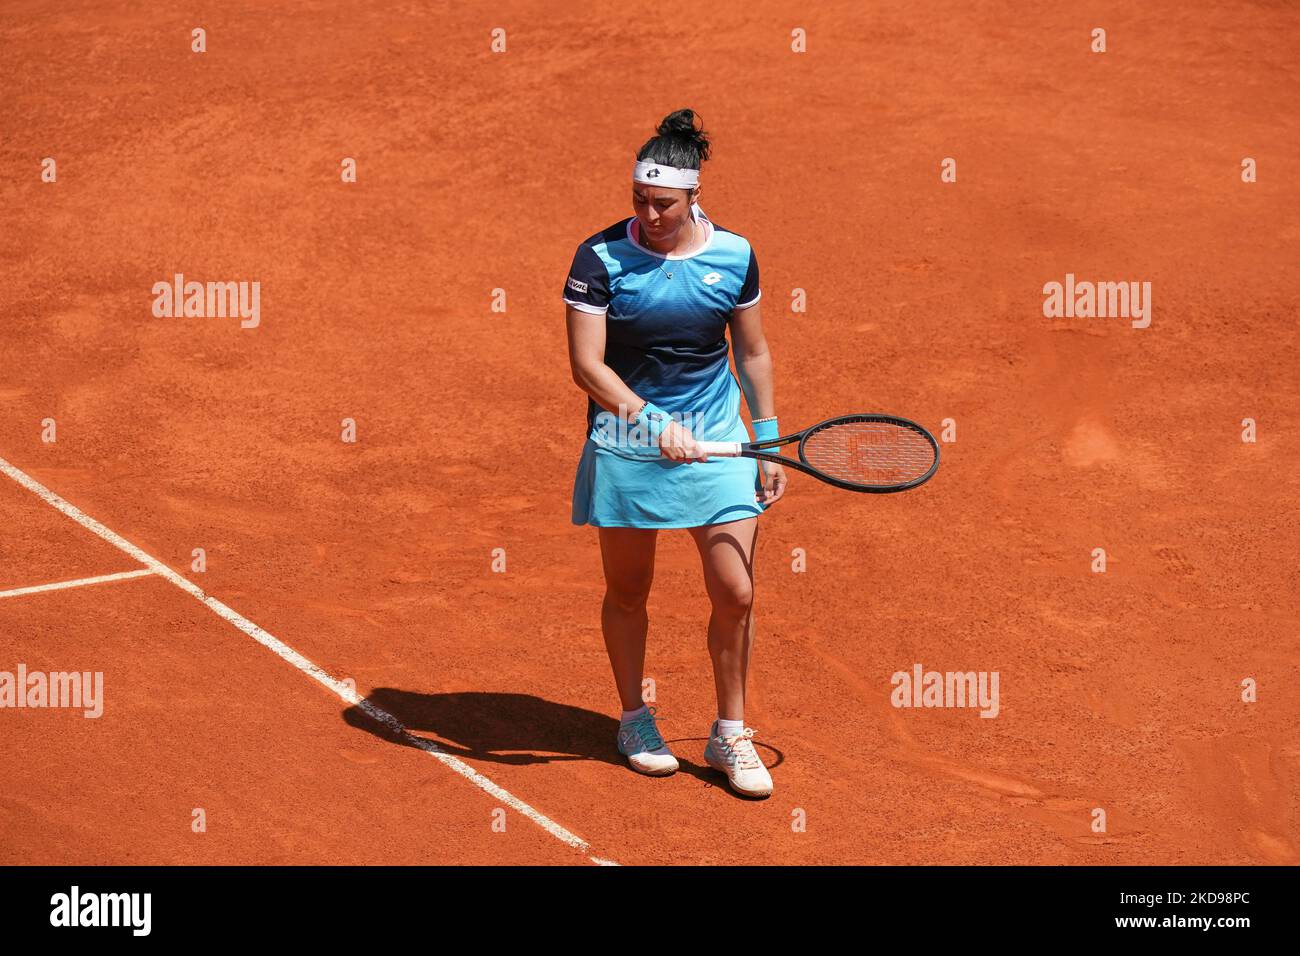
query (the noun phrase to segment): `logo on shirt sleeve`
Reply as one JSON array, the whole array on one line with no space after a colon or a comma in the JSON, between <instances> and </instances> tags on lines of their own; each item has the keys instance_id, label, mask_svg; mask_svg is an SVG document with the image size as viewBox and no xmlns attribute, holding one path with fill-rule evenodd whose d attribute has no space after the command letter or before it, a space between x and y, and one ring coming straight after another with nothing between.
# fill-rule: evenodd
<instances>
[{"instance_id":1,"label":"logo on shirt sleeve","mask_svg":"<svg viewBox=\"0 0 1300 956\"><path fill-rule=\"evenodd\" d=\"M588 284L580 281L570 276L567 280L567 286L574 291L585 294L588 293Z\"/></svg>"}]
</instances>

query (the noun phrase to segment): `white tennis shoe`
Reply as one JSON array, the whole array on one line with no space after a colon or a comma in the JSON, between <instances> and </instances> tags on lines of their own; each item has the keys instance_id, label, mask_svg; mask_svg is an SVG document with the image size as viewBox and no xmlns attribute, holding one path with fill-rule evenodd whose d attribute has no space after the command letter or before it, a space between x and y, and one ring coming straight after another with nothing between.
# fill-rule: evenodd
<instances>
[{"instance_id":1,"label":"white tennis shoe","mask_svg":"<svg viewBox=\"0 0 1300 956\"><path fill-rule=\"evenodd\" d=\"M726 774L731 788L743 795L753 797L766 797L771 795L773 788L772 778L752 744L754 729L746 727L741 734L725 738L717 734L716 720L710 730L710 737L704 752L705 761L712 767Z\"/></svg>"}]
</instances>

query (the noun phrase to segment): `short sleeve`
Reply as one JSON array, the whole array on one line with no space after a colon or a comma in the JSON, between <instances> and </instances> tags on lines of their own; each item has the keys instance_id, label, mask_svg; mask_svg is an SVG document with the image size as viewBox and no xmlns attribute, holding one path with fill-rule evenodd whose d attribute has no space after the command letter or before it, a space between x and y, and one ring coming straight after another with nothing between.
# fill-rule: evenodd
<instances>
[{"instance_id":1,"label":"short sleeve","mask_svg":"<svg viewBox=\"0 0 1300 956\"><path fill-rule=\"evenodd\" d=\"M607 311L610 300L609 277L605 264L590 245L584 242L576 251L563 293L564 301L580 311L601 315Z\"/></svg>"},{"instance_id":2,"label":"short sleeve","mask_svg":"<svg viewBox=\"0 0 1300 956\"><path fill-rule=\"evenodd\" d=\"M735 308L742 309L753 305L759 300L761 293L759 287L759 270L756 256L751 245L747 271Z\"/></svg>"}]
</instances>

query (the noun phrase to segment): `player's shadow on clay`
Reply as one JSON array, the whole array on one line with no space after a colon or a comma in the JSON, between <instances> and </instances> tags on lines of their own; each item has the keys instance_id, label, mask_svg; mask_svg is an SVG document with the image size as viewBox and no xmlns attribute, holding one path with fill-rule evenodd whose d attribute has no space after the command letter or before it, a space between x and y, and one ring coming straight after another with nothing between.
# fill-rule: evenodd
<instances>
[{"instance_id":1,"label":"player's shadow on clay","mask_svg":"<svg viewBox=\"0 0 1300 956\"><path fill-rule=\"evenodd\" d=\"M345 710L342 717L350 725L397 744L441 751L450 755L516 765L597 759L612 763L624 762L614 746L619 722L610 716L524 694L477 692L426 694L390 688L377 688L366 700L367 704L396 718L407 733L385 724L358 705ZM435 748L421 747L421 741L431 743Z\"/></svg>"},{"instance_id":2,"label":"player's shadow on clay","mask_svg":"<svg viewBox=\"0 0 1300 956\"><path fill-rule=\"evenodd\" d=\"M617 720L610 716L524 694L474 692L427 694L379 687L360 705L346 708L342 718L352 726L398 745L436 750L454 756L515 765L594 759L627 768L627 759L616 751ZM681 749L703 748L704 738L674 737L669 714L656 713L661 732L679 760L679 772L695 777L709 785L726 789L725 778L706 764L684 759ZM756 745L770 770L784 761L783 754L767 745ZM402 726L396 728L383 720L389 714Z\"/></svg>"}]
</instances>

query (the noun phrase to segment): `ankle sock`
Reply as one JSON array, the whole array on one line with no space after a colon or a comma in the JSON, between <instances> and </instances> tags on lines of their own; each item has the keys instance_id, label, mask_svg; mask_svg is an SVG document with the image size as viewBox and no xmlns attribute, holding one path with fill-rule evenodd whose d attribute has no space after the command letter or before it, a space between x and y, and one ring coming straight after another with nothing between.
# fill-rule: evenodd
<instances>
[{"instance_id":1,"label":"ankle sock","mask_svg":"<svg viewBox=\"0 0 1300 956\"><path fill-rule=\"evenodd\" d=\"M744 728L744 720L729 720L719 717L717 723L717 735L725 737L729 737L738 735L742 733Z\"/></svg>"}]
</instances>

